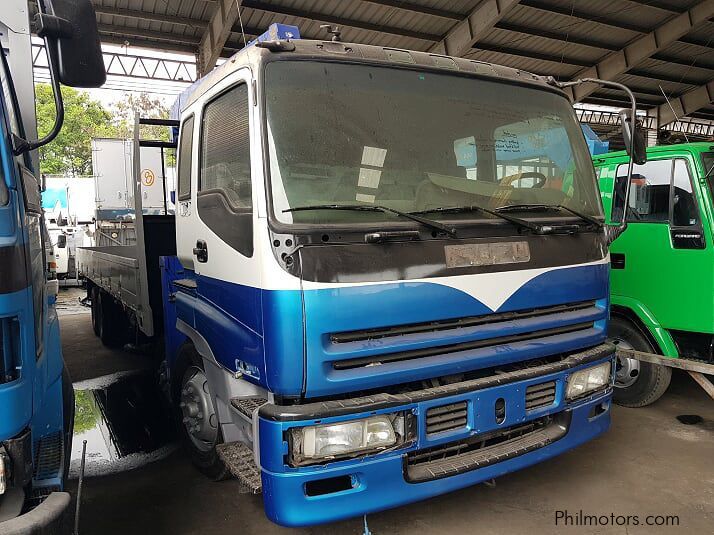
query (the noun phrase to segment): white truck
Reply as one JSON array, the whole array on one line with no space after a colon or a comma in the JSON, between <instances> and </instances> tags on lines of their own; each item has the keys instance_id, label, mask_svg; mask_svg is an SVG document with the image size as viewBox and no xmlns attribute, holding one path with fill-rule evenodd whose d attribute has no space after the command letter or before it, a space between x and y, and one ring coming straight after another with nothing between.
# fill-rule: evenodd
<instances>
[{"instance_id":1,"label":"white truck","mask_svg":"<svg viewBox=\"0 0 714 535\"><path fill-rule=\"evenodd\" d=\"M96 246L115 245L130 245L135 243L136 237L134 225L134 190L132 178L133 160L133 139L95 138L92 142L92 166L95 183L95 211L96 229L95 242ZM174 177L171 169L166 167L165 150L159 145L141 146L141 191L143 211L145 215L164 215L173 213L174 205L168 193L174 190Z\"/></svg>"}]
</instances>

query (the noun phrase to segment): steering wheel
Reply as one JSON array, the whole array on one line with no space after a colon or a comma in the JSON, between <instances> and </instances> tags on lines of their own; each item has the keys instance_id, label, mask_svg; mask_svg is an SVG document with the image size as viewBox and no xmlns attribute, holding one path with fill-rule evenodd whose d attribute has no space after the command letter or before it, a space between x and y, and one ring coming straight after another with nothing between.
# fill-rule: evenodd
<instances>
[{"instance_id":1,"label":"steering wheel","mask_svg":"<svg viewBox=\"0 0 714 535\"><path fill-rule=\"evenodd\" d=\"M500 185L505 186L511 186L515 182L527 178L532 178L537 180L530 188L542 188L546 184L547 178L544 174L539 172L529 171L525 172L518 173L504 177L500 182Z\"/></svg>"}]
</instances>

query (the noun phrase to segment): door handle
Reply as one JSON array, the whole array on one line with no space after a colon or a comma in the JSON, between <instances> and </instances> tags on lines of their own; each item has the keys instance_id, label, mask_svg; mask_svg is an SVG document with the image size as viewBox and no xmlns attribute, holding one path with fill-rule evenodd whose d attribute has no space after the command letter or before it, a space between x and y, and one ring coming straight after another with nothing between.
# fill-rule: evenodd
<instances>
[{"instance_id":1,"label":"door handle","mask_svg":"<svg viewBox=\"0 0 714 535\"><path fill-rule=\"evenodd\" d=\"M193 249L193 253L196 257L197 261L200 263L206 263L208 259L208 251L206 242L203 240L197 240L196 245Z\"/></svg>"}]
</instances>

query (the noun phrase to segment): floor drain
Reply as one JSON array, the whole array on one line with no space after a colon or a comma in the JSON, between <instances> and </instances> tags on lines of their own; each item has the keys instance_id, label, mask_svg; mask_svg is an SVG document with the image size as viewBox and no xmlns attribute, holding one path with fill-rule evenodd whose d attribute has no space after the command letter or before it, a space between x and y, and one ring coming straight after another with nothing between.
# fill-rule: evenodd
<instances>
[{"instance_id":1,"label":"floor drain","mask_svg":"<svg viewBox=\"0 0 714 535\"><path fill-rule=\"evenodd\" d=\"M701 416L694 414L687 415L680 415L676 417L679 422L686 425L695 425L701 423L703 420Z\"/></svg>"}]
</instances>

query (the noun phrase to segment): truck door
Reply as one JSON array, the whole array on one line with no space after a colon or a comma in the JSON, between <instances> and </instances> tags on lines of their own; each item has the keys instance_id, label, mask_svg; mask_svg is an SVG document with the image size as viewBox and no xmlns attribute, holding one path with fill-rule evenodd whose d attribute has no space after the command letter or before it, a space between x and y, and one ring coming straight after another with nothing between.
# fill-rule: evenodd
<instances>
[{"instance_id":1,"label":"truck door","mask_svg":"<svg viewBox=\"0 0 714 535\"><path fill-rule=\"evenodd\" d=\"M196 192L185 192L185 177L182 173L183 146L179 148L179 198L177 235L179 240L178 253L185 268L192 264L197 276L197 292L202 305L196 309L195 326L207 340L217 358L228 368L263 366L262 351L260 344L261 320L258 261L254 253L254 221L253 178L251 150L259 150L251 140L253 110L250 72L244 69L217 86L203 100L195 117L184 119L183 134L192 133L194 150L192 165L195 177L190 181Z\"/></svg>"},{"instance_id":2,"label":"truck door","mask_svg":"<svg viewBox=\"0 0 714 535\"><path fill-rule=\"evenodd\" d=\"M711 274L711 237L706 234L702 225L700 203L694 185L692 163L684 156L664 155L641 166L635 165L627 212L628 230L613 243L611 250L613 299L633 297L642 301L645 295L645 305L664 328L706 332L711 330L711 304L713 288ZM624 186L628 164L617 165L616 173L613 214L622 213Z\"/></svg>"}]
</instances>

